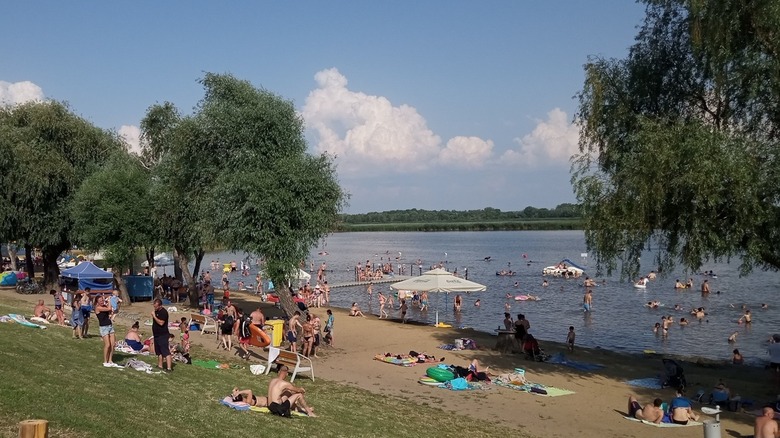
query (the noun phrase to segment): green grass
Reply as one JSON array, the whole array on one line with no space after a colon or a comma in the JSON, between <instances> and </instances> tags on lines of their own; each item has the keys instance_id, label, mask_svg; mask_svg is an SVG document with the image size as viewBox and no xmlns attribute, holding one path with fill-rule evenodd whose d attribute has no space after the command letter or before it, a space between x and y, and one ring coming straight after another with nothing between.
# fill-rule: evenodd
<instances>
[{"instance_id":1,"label":"green grass","mask_svg":"<svg viewBox=\"0 0 780 438\"><path fill-rule=\"evenodd\" d=\"M102 368L102 340L96 336L86 340L72 340L70 330L54 326L42 331L8 323L0 325L0 437L14 437L18 435L17 422L27 419L45 419L49 421L49 437L145 437L182 436L205 437L240 436L377 436L522 436L515 430L496 426L491 422L470 418L466 419L433 407L397 397L386 396L318 379L314 384L303 377L295 382L307 388L307 398L321 417L284 419L266 414L234 411L217 403L235 386L265 392L270 376L254 376L246 369L210 370L179 364L171 374L147 374L128 369ZM0 314L21 313L20 309L29 307L27 303L5 303L0 306ZM115 362L124 361L128 356L115 355ZM143 360L156 364L155 358L139 356Z\"/></svg>"}]
</instances>

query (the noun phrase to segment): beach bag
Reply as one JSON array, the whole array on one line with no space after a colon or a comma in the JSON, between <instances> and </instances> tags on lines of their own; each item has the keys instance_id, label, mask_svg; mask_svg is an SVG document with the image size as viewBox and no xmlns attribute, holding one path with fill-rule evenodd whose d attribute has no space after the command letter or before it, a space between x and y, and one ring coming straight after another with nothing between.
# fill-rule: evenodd
<instances>
[{"instance_id":1,"label":"beach bag","mask_svg":"<svg viewBox=\"0 0 780 438\"><path fill-rule=\"evenodd\" d=\"M251 336L250 327L250 320L248 319L244 319L240 325L239 334L241 338L248 338Z\"/></svg>"}]
</instances>

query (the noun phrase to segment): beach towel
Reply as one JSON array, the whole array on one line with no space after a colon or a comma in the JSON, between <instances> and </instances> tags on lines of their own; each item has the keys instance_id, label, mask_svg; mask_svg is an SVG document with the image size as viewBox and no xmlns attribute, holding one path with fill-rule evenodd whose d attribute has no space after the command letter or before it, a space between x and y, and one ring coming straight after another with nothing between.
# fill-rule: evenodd
<instances>
[{"instance_id":1,"label":"beach towel","mask_svg":"<svg viewBox=\"0 0 780 438\"><path fill-rule=\"evenodd\" d=\"M604 368L605 365L588 363L584 362L580 362L569 359L562 353L557 353L557 354L550 356L547 361L549 363L562 365L583 371L591 371L598 370Z\"/></svg>"},{"instance_id":2,"label":"beach towel","mask_svg":"<svg viewBox=\"0 0 780 438\"><path fill-rule=\"evenodd\" d=\"M250 411L255 412L261 413L270 414L270 410L266 407L262 407L252 406L249 409ZM290 412L292 416L307 417L309 416L305 413L295 410L294 410Z\"/></svg>"},{"instance_id":3,"label":"beach towel","mask_svg":"<svg viewBox=\"0 0 780 438\"><path fill-rule=\"evenodd\" d=\"M46 329L47 327L43 325L36 324L26 320L23 315L13 314L8 314L8 317L14 322L27 327L34 328Z\"/></svg>"},{"instance_id":4,"label":"beach towel","mask_svg":"<svg viewBox=\"0 0 780 438\"><path fill-rule=\"evenodd\" d=\"M630 386L632 386L650 389L663 389L662 381L657 377L648 377L650 378L645 378L629 380L624 382Z\"/></svg>"},{"instance_id":5,"label":"beach towel","mask_svg":"<svg viewBox=\"0 0 780 438\"><path fill-rule=\"evenodd\" d=\"M221 400L220 403L233 409L241 411L250 411L250 404L243 402L234 402L231 396L227 396Z\"/></svg>"},{"instance_id":6,"label":"beach towel","mask_svg":"<svg viewBox=\"0 0 780 438\"><path fill-rule=\"evenodd\" d=\"M422 361L419 356L401 355L395 355L379 354L374 357L375 361L376 360L396 365L407 367L422 363L435 363L438 361L434 358L426 357Z\"/></svg>"},{"instance_id":7,"label":"beach towel","mask_svg":"<svg viewBox=\"0 0 780 438\"><path fill-rule=\"evenodd\" d=\"M192 364L203 368L212 369L227 369L231 368L230 364L222 363L216 360L211 360L205 361L207 360L193 359Z\"/></svg>"},{"instance_id":8,"label":"beach towel","mask_svg":"<svg viewBox=\"0 0 780 438\"><path fill-rule=\"evenodd\" d=\"M519 385L499 380L493 380L494 384L508 388L522 391L541 396L554 397L575 394L575 392L568 390L536 383L528 383Z\"/></svg>"},{"instance_id":9,"label":"beach towel","mask_svg":"<svg viewBox=\"0 0 780 438\"><path fill-rule=\"evenodd\" d=\"M683 425L674 423L667 423L663 422L659 424L654 423L646 420L639 420L639 419L627 416L625 416L622 418L629 420L642 423L650 426L667 428L674 427L683 427L698 426L702 426L703 423L691 420L687 424Z\"/></svg>"}]
</instances>

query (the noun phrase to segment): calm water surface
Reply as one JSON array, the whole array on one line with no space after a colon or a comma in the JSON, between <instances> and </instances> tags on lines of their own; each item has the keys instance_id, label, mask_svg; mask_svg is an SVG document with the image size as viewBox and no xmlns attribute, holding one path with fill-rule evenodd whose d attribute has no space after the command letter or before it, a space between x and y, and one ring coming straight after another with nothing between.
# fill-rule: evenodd
<instances>
[{"instance_id":1,"label":"calm water surface","mask_svg":"<svg viewBox=\"0 0 780 438\"><path fill-rule=\"evenodd\" d=\"M459 314L452 309L454 294L430 294L431 311L424 312L411 308L411 319L433 323L438 308L440 320L459 326L492 333L501 323L507 302L514 319L518 313L524 313L531 324L531 332L541 340L565 341L569 325L575 327L578 345L627 352L639 352L648 349L664 353L729 360L733 348L739 348L749 363L761 363L767 360L766 342L771 333L780 331L780 305L775 305L780 275L769 272L757 271L747 277L739 278L738 263L715 263L705 266L704 270L713 270L717 278L673 272L650 283L646 290L636 289L629 282L620 282L618 277L598 277L607 282L594 288L592 312L586 313L581 306L585 289L580 280L548 277L549 287L542 287L541 269L567 258L586 268L586 275L595 275L595 262L581 255L586 252L583 233L579 231L509 231L505 232L399 232L343 233L330 236L318 247L312 249L307 269L313 264L315 271L323 261L328 265L327 279L331 284L354 280L354 265L370 260L374 264L392 260L397 271L399 263L404 265L408 276L412 264L417 275L416 261L421 258L424 271L434 264L443 263L450 272L456 269L461 276L467 267L469 279L488 286L485 292L463 294L464 306ZM374 297L370 302L363 286L332 289L331 304L340 307L349 307L353 301L359 302L364 311L378 313L377 291L391 292L389 284L374 285ZM652 327L663 315L671 315L676 324L682 316L692 322L687 327L673 326L666 339L653 333ZM244 254L216 253L204 257L205 269L212 258L225 262L242 259ZM693 276L694 290L676 291L673 287L676 278L685 279ZM753 315L752 327L737 324L744 303ZM709 313L705 321L700 323L687 311L700 305ZM531 294L541 296L537 302L508 300L505 295ZM709 297L702 297L698 288L707 277L712 291ZM650 253L643 257L644 273L654 270ZM644 307L649 300L659 300L663 305L658 310ZM495 276L496 271L505 269L515 270L516 276ZM727 337L738 331L737 343L728 344ZM686 311L674 311L674 304L681 304ZM481 300L481 307L472 306L476 298ZM760 309L762 303L769 303L769 309ZM237 283L238 275L234 274L231 284ZM254 270L248 282L254 282Z\"/></svg>"}]
</instances>

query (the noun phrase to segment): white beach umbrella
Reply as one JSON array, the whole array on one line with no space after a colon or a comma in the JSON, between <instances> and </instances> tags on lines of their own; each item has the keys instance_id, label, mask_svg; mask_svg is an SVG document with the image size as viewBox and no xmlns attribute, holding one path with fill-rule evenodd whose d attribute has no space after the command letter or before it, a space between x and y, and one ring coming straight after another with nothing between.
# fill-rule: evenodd
<instances>
[{"instance_id":1,"label":"white beach umbrella","mask_svg":"<svg viewBox=\"0 0 780 438\"><path fill-rule=\"evenodd\" d=\"M486 290L486 286L461 278L454 276L452 273L440 268L437 268L426 272L419 276L408 279L391 285L391 288L397 290L409 290L421 292L478 292ZM438 308L436 314L436 323L438 326Z\"/></svg>"}]
</instances>

